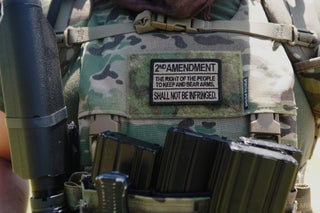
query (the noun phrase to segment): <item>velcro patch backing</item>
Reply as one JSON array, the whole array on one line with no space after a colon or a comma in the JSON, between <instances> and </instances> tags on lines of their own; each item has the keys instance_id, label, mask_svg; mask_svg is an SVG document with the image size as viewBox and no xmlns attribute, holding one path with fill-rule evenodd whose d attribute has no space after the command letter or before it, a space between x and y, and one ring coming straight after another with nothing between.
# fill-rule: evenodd
<instances>
[{"instance_id":1,"label":"velcro patch backing","mask_svg":"<svg viewBox=\"0 0 320 213\"><path fill-rule=\"evenodd\" d=\"M128 112L129 118L182 118L186 117L205 118L231 117L244 115L244 96L242 64L241 56L240 52L187 51L183 53L182 52L135 54L129 55L128 97L127 95Z\"/></svg>"}]
</instances>

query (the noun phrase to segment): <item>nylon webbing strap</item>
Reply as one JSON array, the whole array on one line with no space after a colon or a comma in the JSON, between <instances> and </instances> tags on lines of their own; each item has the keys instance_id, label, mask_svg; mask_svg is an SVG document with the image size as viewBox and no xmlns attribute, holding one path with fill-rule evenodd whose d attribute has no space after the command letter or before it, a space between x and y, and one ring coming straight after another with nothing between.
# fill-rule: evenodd
<instances>
[{"instance_id":1,"label":"nylon webbing strap","mask_svg":"<svg viewBox=\"0 0 320 213\"><path fill-rule=\"evenodd\" d=\"M65 31L62 40L60 37L60 42L65 42L66 46L70 46L73 44L79 44L85 42L104 38L117 35L131 33L136 31L133 27L132 23L128 23L126 24L120 24L102 25L100 26L82 27L77 28L73 27L68 27Z\"/></svg>"},{"instance_id":2,"label":"nylon webbing strap","mask_svg":"<svg viewBox=\"0 0 320 213\"><path fill-rule=\"evenodd\" d=\"M228 32L237 33L266 38L280 42L288 43L291 45L299 45L309 47L313 47L318 44L318 40L316 34L310 31L297 29L294 25L270 23L263 23L243 21L234 21L230 20L222 21L205 21L197 19L185 19L181 20L173 19L169 17L157 14L154 14L149 11L144 11L138 15L133 23L105 25L99 26L75 28L71 27L66 30L64 34L65 38L64 38L66 45L70 45L117 35L134 32L141 33L149 32L155 30L160 30L181 32L194 33Z\"/></svg>"},{"instance_id":3,"label":"nylon webbing strap","mask_svg":"<svg viewBox=\"0 0 320 213\"><path fill-rule=\"evenodd\" d=\"M306 30L298 29L293 25L286 24L266 23L243 21L223 20L225 21L207 21L196 19L187 19L181 20L173 19L169 17L157 14L154 14L149 11L144 11L138 15L134 23L138 33L148 32L146 31L154 29L152 30L158 29L170 31L183 31L189 33L200 33L223 32L237 33L266 38L277 41L288 43L291 45L299 45L309 47L313 47L319 43L316 35L314 32Z\"/></svg>"},{"instance_id":4,"label":"nylon webbing strap","mask_svg":"<svg viewBox=\"0 0 320 213\"><path fill-rule=\"evenodd\" d=\"M68 108L64 107L59 110L49 115L44 116L40 117L30 118L19 118L7 117L7 126L11 128L43 128L52 127L64 120L67 119L67 109Z\"/></svg>"},{"instance_id":5,"label":"nylon webbing strap","mask_svg":"<svg viewBox=\"0 0 320 213\"><path fill-rule=\"evenodd\" d=\"M54 26L54 28L55 32L60 33L61 33L67 28L69 24L69 20L72 9L73 8L74 0L63 0L61 3L60 9L58 14L56 22Z\"/></svg>"},{"instance_id":6,"label":"nylon webbing strap","mask_svg":"<svg viewBox=\"0 0 320 213\"><path fill-rule=\"evenodd\" d=\"M276 40L285 41L292 41L293 30L293 26L289 25L285 25L269 23L257 23L245 21L234 21L230 20L222 21L207 21L196 19L190 19L178 20L158 14L152 14L148 11L145 11L137 16L135 23L138 34L149 31L153 29L159 29L169 31L183 31L191 33L197 33L220 32L230 32L246 34L260 36Z\"/></svg>"}]
</instances>

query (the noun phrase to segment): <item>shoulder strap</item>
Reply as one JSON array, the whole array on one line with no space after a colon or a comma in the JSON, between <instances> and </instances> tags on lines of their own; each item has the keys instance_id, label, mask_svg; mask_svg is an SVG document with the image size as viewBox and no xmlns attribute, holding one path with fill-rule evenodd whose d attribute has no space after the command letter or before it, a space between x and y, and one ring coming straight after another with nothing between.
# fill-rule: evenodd
<instances>
[{"instance_id":1,"label":"shoulder strap","mask_svg":"<svg viewBox=\"0 0 320 213\"><path fill-rule=\"evenodd\" d=\"M99 26L81 27L73 27L71 26L66 29L63 34L57 36L58 43L63 43L67 46L71 46L75 44L80 44L85 42L104 38L117 35L130 33L135 32L135 30L132 24L133 23L122 23L124 24L119 24L103 25Z\"/></svg>"},{"instance_id":2,"label":"shoulder strap","mask_svg":"<svg viewBox=\"0 0 320 213\"><path fill-rule=\"evenodd\" d=\"M58 34L63 34L67 27L73 25L78 24L81 22L87 21L91 12L92 5L91 0L45 0L41 2L44 13L47 17L47 18L54 30Z\"/></svg>"},{"instance_id":3,"label":"shoulder strap","mask_svg":"<svg viewBox=\"0 0 320 213\"><path fill-rule=\"evenodd\" d=\"M138 15L134 22L130 23L107 25L75 28L71 27L67 28L63 36L59 38L60 41L64 41L67 46L74 44L80 43L112 36L134 32L141 33L149 32L155 30L161 30L194 33L228 32L245 34L255 36L272 39L273 40L291 45L298 45L306 47L313 47L318 44L317 38L313 32L304 30L300 30L290 24L264 23L241 21L235 21L231 20L223 21L205 21L198 19L185 19L179 20L157 14L154 14L149 11L144 11Z\"/></svg>"},{"instance_id":4,"label":"shoulder strap","mask_svg":"<svg viewBox=\"0 0 320 213\"><path fill-rule=\"evenodd\" d=\"M63 0L45 0L41 1L43 12L52 27L54 27L59 11L62 1Z\"/></svg>"},{"instance_id":5,"label":"shoulder strap","mask_svg":"<svg viewBox=\"0 0 320 213\"><path fill-rule=\"evenodd\" d=\"M313 36L319 39L320 31L320 23L318 18L318 14L316 13L314 4L313 0L298 0L300 1L292 0L285 0L281 1L275 0L263 0L263 5L270 22L284 24L294 25L297 29L301 29L301 31L309 32L313 32ZM317 56L317 51L319 44L314 45L311 49L301 45L295 46L285 44L288 53L290 58L293 63L304 61Z\"/></svg>"},{"instance_id":6,"label":"shoulder strap","mask_svg":"<svg viewBox=\"0 0 320 213\"><path fill-rule=\"evenodd\" d=\"M63 0L60 5L60 9L57 15L57 16L54 27L55 32L60 33L64 31L68 26L69 25L69 21L74 4L75 1L73 0Z\"/></svg>"}]
</instances>

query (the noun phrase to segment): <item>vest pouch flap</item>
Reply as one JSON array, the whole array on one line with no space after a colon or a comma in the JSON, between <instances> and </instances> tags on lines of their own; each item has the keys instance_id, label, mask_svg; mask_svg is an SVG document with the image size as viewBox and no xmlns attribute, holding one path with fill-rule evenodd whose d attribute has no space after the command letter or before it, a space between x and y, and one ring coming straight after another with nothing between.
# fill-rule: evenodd
<instances>
[{"instance_id":1,"label":"vest pouch flap","mask_svg":"<svg viewBox=\"0 0 320 213\"><path fill-rule=\"evenodd\" d=\"M320 119L320 57L318 57L306 61L300 62L295 64L295 69L299 80L301 85L302 86L310 105L312 110L314 114L317 119Z\"/></svg>"},{"instance_id":2,"label":"vest pouch flap","mask_svg":"<svg viewBox=\"0 0 320 213\"><path fill-rule=\"evenodd\" d=\"M110 62L102 57L84 60L82 76L80 81L81 89L86 96L81 96L79 115L84 126L90 127L90 134L97 134L104 131L118 131L136 138L146 140L152 143L163 144L166 131L172 126L192 129L204 133L214 133L236 138L248 132L247 126L248 122L245 110L248 106L247 77L243 77L241 56L240 52L187 51L182 52L130 54L125 62L122 57L113 57ZM99 62L107 63L103 69L97 69Z\"/></svg>"},{"instance_id":3,"label":"vest pouch flap","mask_svg":"<svg viewBox=\"0 0 320 213\"><path fill-rule=\"evenodd\" d=\"M204 118L239 117L245 114L244 108L245 101L243 84L244 78L242 70L242 65L241 54L236 52L186 51L182 52L131 54L123 61L125 56L115 56L110 58L109 61L102 57L93 59L87 58L83 66L84 71L80 80L81 90L85 95L80 102L80 117L97 114L112 114L131 119L164 119L168 118L172 119L179 118ZM98 63L105 63L104 67L98 69Z\"/></svg>"}]
</instances>

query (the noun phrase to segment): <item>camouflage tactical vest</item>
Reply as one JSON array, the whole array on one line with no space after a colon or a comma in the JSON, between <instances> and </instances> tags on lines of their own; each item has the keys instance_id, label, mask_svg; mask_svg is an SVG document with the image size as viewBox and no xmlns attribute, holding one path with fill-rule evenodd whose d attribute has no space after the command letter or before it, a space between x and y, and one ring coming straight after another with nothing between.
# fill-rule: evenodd
<instances>
[{"instance_id":1,"label":"camouflage tactical vest","mask_svg":"<svg viewBox=\"0 0 320 213\"><path fill-rule=\"evenodd\" d=\"M84 43L81 58L79 100L79 121L81 132L83 147L87 147L88 158L83 154L82 163L89 166L91 162L89 155L90 149L88 142L89 135L108 130L119 131L128 135L154 143L163 144L166 130L173 126L183 127L210 134L216 134L230 138L236 138L250 135L250 128L249 123L259 122L262 114L267 115L269 122L281 129L281 133L276 131L270 134L280 135L280 142L297 146L296 121L296 106L293 89L294 81L294 75L292 67L283 47L270 40L234 33L219 33L193 34L157 31L143 34L132 33L122 34ZM95 10L89 22L89 26L104 25L119 23L132 23L134 18L125 12L114 8L108 3ZM242 1L238 11L232 20L263 22L268 22L260 3L255 1Z\"/></svg>"},{"instance_id":2,"label":"camouflage tactical vest","mask_svg":"<svg viewBox=\"0 0 320 213\"><path fill-rule=\"evenodd\" d=\"M271 39L266 36L228 30L200 33L192 33L185 23L155 14L148 13L136 14L116 7L111 3L106 2L95 6L88 23L89 29L98 26L115 27L123 25L129 27L122 32L89 41L82 44L79 56L74 64L69 67L69 60L63 60L69 69L64 78L66 93L76 87L79 78L79 102L78 118L80 130L81 165L90 169L95 148L94 135L107 130L117 131L138 139L163 145L167 130L171 127L181 127L212 135L216 134L234 139L244 136L250 136L267 138L302 149L304 155L301 166L305 163L312 151L313 137L315 130L313 113L298 80L305 79L313 81L317 71L317 59L312 59L314 66L310 66L309 59L316 56L316 47L295 49L296 41L294 37L292 43L282 45L282 41ZM230 20L249 24L245 30L250 32L256 23L282 22L281 13L271 6L279 5L270 1L242 0L237 12ZM149 17L159 23L159 29L144 33L134 32L133 24L146 21ZM311 91L312 84L301 81L303 86ZM68 51L77 50L68 48L63 53L64 59L69 57ZM177 29L185 28L187 32L173 32ZM79 33L79 40L88 35ZM312 92L307 92L307 96L313 96L317 96ZM295 27L293 35L300 35ZM303 70L296 76L294 70ZM310 103L315 110L317 103ZM292 6L292 1L287 4L282 6ZM285 20L284 24L291 24L289 20ZM136 197L137 206L140 198ZM146 198L141 198L145 202Z\"/></svg>"}]
</instances>

